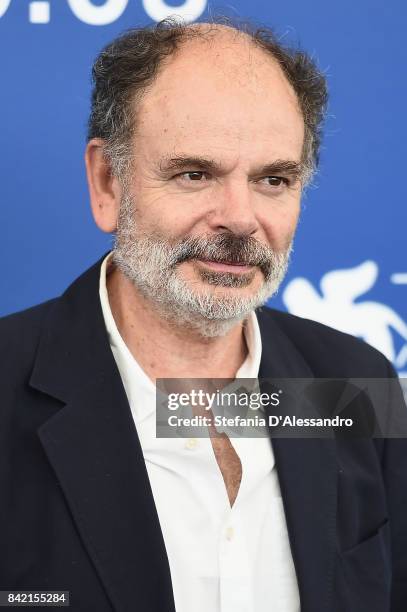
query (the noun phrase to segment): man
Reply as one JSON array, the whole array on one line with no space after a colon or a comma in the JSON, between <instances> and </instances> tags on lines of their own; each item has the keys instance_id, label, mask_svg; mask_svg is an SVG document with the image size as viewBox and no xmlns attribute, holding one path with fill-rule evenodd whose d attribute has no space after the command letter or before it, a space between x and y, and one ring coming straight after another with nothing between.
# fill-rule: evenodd
<instances>
[{"instance_id":1,"label":"man","mask_svg":"<svg viewBox=\"0 0 407 612\"><path fill-rule=\"evenodd\" d=\"M317 162L320 128L326 101L325 81L307 55L284 50L267 30L256 32L219 24L184 25L169 21L155 27L130 31L104 49L94 65L94 86L86 162L93 215L100 230L117 235L113 251L77 280L60 298L1 321L3 363L1 429L2 552L0 564L0 586L2 590L69 591L72 610L159 612L266 612L402 612L407 604L407 525L403 515L407 502L407 448L404 440L334 439L233 439L212 429L208 439L160 439L155 436L155 383L157 378L357 377L390 378L396 375L385 358L362 342L318 324L260 307L277 289L285 273L300 210L301 194Z\"/></svg>"}]
</instances>

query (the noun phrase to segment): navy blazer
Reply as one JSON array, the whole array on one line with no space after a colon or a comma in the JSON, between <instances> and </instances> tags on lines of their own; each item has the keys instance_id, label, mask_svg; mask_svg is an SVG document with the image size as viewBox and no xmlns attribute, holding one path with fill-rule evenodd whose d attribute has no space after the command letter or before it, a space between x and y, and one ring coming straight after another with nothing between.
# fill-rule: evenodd
<instances>
[{"instance_id":1,"label":"navy blazer","mask_svg":"<svg viewBox=\"0 0 407 612\"><path fill-rule=\"evenodd\" d=\"M0 320L1 390L0 439L0 590L69 590L71 611L119 612L175 612L169 564L139 440L122 382L108 341L98 294L101 259L69 287L61 297ZM407 608L407 439L337 439L273 439L273 445L300 594L302 612L405 612ZM260 377L395 377L394 369L382 355L361 341L313 322L267 308L257 310L263 345Z\"/></svg>"}]
</instances>

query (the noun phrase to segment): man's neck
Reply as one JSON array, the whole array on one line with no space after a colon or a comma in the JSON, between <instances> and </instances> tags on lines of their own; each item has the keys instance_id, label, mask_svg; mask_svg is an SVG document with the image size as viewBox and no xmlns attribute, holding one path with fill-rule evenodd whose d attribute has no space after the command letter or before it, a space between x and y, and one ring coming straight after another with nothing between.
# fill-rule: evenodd
<instances>
[{"instance_id":1,"label":"man's neck","mask_svg":"<svg viewBox=\"0 0 407 612\"><path fill-rule=\"evenodd\" d=\"M106 284L111 311L120 334L132 354L149 378L155 382L155 378L233 378L245 359L248 351L244 335L243 323L237 324L225 335L220 337L204 337L191 328L176 324L161 315L159 309L146 299L120 271L114 267L106 277Z\"/></svg>"}]
</instances>

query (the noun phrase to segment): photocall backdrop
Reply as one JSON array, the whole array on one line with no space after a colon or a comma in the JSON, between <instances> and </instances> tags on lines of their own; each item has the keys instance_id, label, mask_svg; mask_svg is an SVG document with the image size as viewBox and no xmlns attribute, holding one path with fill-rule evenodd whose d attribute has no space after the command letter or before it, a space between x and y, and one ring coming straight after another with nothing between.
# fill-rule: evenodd
<instances>
[{"instance_id":1,"label":"photocall backdrop","mask_svg":"<svg viewBox=\"0 0 407 612\"><path fill-rule=\"evenodd\" d=\"M407 9L403 1L351 0L330 3L325 0L293 0L284 3L271 0L239 0L221 5L202 0L0 0L1 114L1 247L2 278L0 294L0 316L22 309L62 293L66 286L110 247L112 238L97 231L90 213L83 158L89 104L91 64L98 51L118 33L130 27L154 22L175 13L192 22L219 13L240 17L248 17L272 26L284 41L297 43L315 57L330 82L330 102L318 178L305 197L289 275L271 305L323 322L365 339L387 355L401 375L407 375L406 167L405 163L407 94L405 29Z\"/></svg>"}]
</instances>

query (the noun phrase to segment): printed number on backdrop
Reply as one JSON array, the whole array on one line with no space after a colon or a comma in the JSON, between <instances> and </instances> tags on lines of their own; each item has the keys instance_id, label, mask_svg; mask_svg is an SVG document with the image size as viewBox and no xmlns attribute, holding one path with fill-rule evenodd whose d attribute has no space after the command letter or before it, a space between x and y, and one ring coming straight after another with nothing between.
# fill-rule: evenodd
<instances>
[{"instance_id":1,"label":"printed number on backdrop","mask_svg":"<svg viewBox=\"0 0 407 612\"><path fill-rule=\"evenodd\" d=\"M11 0L0 0L0 18L3 16L9 7Z\"/></svg>"},{"instance_id":2,"label":"printed number on backdrop","mask_svg":"<svg viewBox=\"0 0 407 612\"><path fill-rule=\"evenodd\" d=\"M186 0L182 5L175 7L169 5L163 0L143 0L142 3L147 14L155 21L159 21L173 14L182 17L187 22L192 22L201 16L205 9L207 4L207 0Z\"/></svg>"},{"instance_id":3,"label":"printed number on backdrop","mask_svg":"<svg viewBox=\"0 0 407 612\"><path fill-rule=\"evenodd\" d=\"M115 21L121 17L127 6L129 0L108 0L102 5L96 5L90 0L67 0L72 11L78 19L90 25L106 25Z\"/></svg>"},{"instance_id":4,"label":"printed number on backdrop","mask_svg":"<svg viewBox=\"0 0 407 612\"><path fill-rule=\"evenodd\" d=\"M101 4L96 5L93 0L65 0L75 16L81 21L89 25L100 26L111 24L121 17L129 4L129 0L106 0ZM167 4L166 0L139 0L147 14L151 19L157 22L172 15L180 16L186 22L191 22L199 18L207 7L207 0L186 0L179 6L175 7ZM51 19L51 12L52 2L48 0L32 0L28 6L28 19L33 24L48 24ZM0 0L0 18L4 16L11 4L11 0Z\"/></svg>"}]
</instances>

